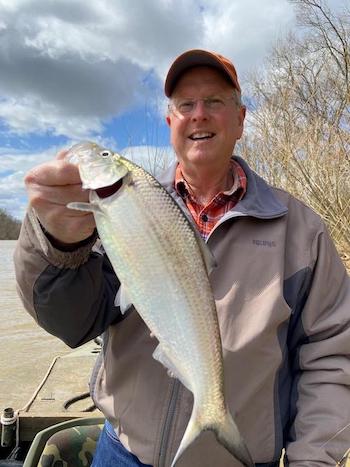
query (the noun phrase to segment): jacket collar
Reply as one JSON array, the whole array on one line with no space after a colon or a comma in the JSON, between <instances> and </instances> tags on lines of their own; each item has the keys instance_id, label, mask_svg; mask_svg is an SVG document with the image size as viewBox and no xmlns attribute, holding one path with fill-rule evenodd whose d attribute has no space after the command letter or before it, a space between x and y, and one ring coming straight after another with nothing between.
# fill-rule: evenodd
<instances>
[{"instance_id":1,"label":"jacket collar","mask_svg":"<svg viewBox=\"0 0 350 467\"><path fill-rule=\"evenodd\" d=\"M245 195L225 217L238 216L249 216L264 219L270 219L279 217L284 215L288 212L288 208L278 200L271 186L268 185L266 181L256 174L242 158L235 156L234 159L240 164L247 176L247 190ZM185 206L174 187L174 181L177 162L175 162L159 177L159 181L163 186L174 198L181 206Z\"/></svg>"}]
</instances>

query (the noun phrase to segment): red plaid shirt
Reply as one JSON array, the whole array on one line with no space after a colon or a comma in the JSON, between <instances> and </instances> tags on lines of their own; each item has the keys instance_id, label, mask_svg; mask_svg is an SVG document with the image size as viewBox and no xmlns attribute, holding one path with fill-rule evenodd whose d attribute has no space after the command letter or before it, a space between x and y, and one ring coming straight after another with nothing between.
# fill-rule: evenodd
<instances>
[{"instance_id":1,"label":"red plaid shirt","mask_svg":"<svg viewBox=\"0 0 350 467\"><path fill-rule=\"evenodd\" d=\"M214 227L224 214L233 208L237 203L245 195L247 184L247 178L245 173L239 163L233 159L231 159L230 169L232 174L233 181L232 186L228 191L220 192L205 206L199 204L191 193L191 189L184 178L179 165L177 167L175 177L175 187L177 192L183 199L198 227L200 233L205 241Z\"/></svg>"}]
</instances>

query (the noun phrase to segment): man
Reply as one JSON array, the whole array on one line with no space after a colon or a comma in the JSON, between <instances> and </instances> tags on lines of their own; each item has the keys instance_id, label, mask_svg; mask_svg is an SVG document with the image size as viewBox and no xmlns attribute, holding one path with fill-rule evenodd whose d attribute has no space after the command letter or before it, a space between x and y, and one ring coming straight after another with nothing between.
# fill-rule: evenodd
<instances>
[{"instance_id":1,"label":"man","mask_svg":"<svg viewBox=\"0 0 350 467\"><path fill-rule=\"evenodd\" d=\"M169 70L165 84L165 94L170 99L167 120L178 162L163 176L162 183L183 208L190 213L197 228L215 257L217 264L210 277L219 317L224 356L226 398L257 467L277 467L284 446L291 467L333 467L350 445L350 290L348 277L323 223L315 213L285 192L269 186L249 168L242 159L232 156L236 142L242 135L245 112L236 71L232 63L221 55L201 50L189 50L176 59ZM97 235L91 214L68 210L65 206L72 201L86 201L89 195L82 190L77 169L63 160L64 152L55 160L34 169L25 177L31 205L23 226L15 257L18 284L23 303L40 325L74 348L105 331L104 352L91 377L91 395L108 420L97 449L94 465L136 465L170 466L190 416L192 405L192 395L177 381L168 377L166 370L151 357L156 344L137 313L132 311L124 320L113 303L119 284L105 255L91 250ZM225 467L239 465L216 440L210 431L202 434L184 454L177 465L185 467Z\"/></svg>"}]
</instances>

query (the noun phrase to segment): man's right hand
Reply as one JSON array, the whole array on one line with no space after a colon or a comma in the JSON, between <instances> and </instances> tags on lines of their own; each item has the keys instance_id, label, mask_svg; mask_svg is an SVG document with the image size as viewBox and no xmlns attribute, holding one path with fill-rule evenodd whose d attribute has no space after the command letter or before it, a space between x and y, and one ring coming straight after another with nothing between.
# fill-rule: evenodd
<instances>
[{"instance_id":1,"label":"man's right hand","mask_svg":"<svg viewBox=\"0 0 350 467\"><path fill-rule=\"evenodd\" d=\"M83 190L78 168L73 164L66 162L64 158L68 151L62 151L57 154L56 159L38 166L29 171L25 178L25 182L29 198L29 205L34 208L41 224L55 239L64 244L72 244L83 240L89 237L93 232L95 228L94 218L92 213L75 210L70 209L66 207L69 202L88 202L89 198L89 190Z\"/></svg>"}]
</instances>

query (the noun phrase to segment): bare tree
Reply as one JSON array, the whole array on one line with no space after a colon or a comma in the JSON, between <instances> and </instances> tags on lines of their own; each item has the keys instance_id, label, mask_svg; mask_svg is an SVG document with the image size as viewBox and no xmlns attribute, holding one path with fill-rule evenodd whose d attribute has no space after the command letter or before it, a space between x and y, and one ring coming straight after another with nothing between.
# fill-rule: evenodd
<instances>
[{"instance_id":1,"label":"bare tree","mask_svg":"<svg viewBox=\"0 0 350 467\"><path fill-rule=\"evenodd\" d=\"M295 6L300 26L300 34L290 35L274 47L263 70L251 77L249 83L252 105L249 113L247 132L241 147L245 158L266 178L273 184L284 188L313 207L325 220L344 260L350 259L350 81L350 12L345 10L335 15L322 0L290 0Z\"/></svg>"},{"instance_id":2,"label":"bare tree","mask_svg":"<svg viewBox=\"0 0 350 467\"><path fill-rule=\"evenodd\" d=\"M143 114L145 120L144 123L143 145L135 145L133 141L134 139L129 131L129 136L128 147L123 151L124 155L134 162L140 165L154 176L158 175L168 168L175 158L173 150L168 144L168 140L164 140L164 135L162 131L162 122L165 118L166 113L165 105L163 101L155 97L151 102L146 101Z\"/></svg>"},{"instance_id":3,"label":"bare tree","mask_svg":"<svg viewBox=\"0 0 350 467\"><path fill-rule=\"evenodd\" d=\"M3 209L0 209L0 240L14 240L18 239L19 234L21 225L21 222L13 217Z\"/></svg>"}]
</instances>

